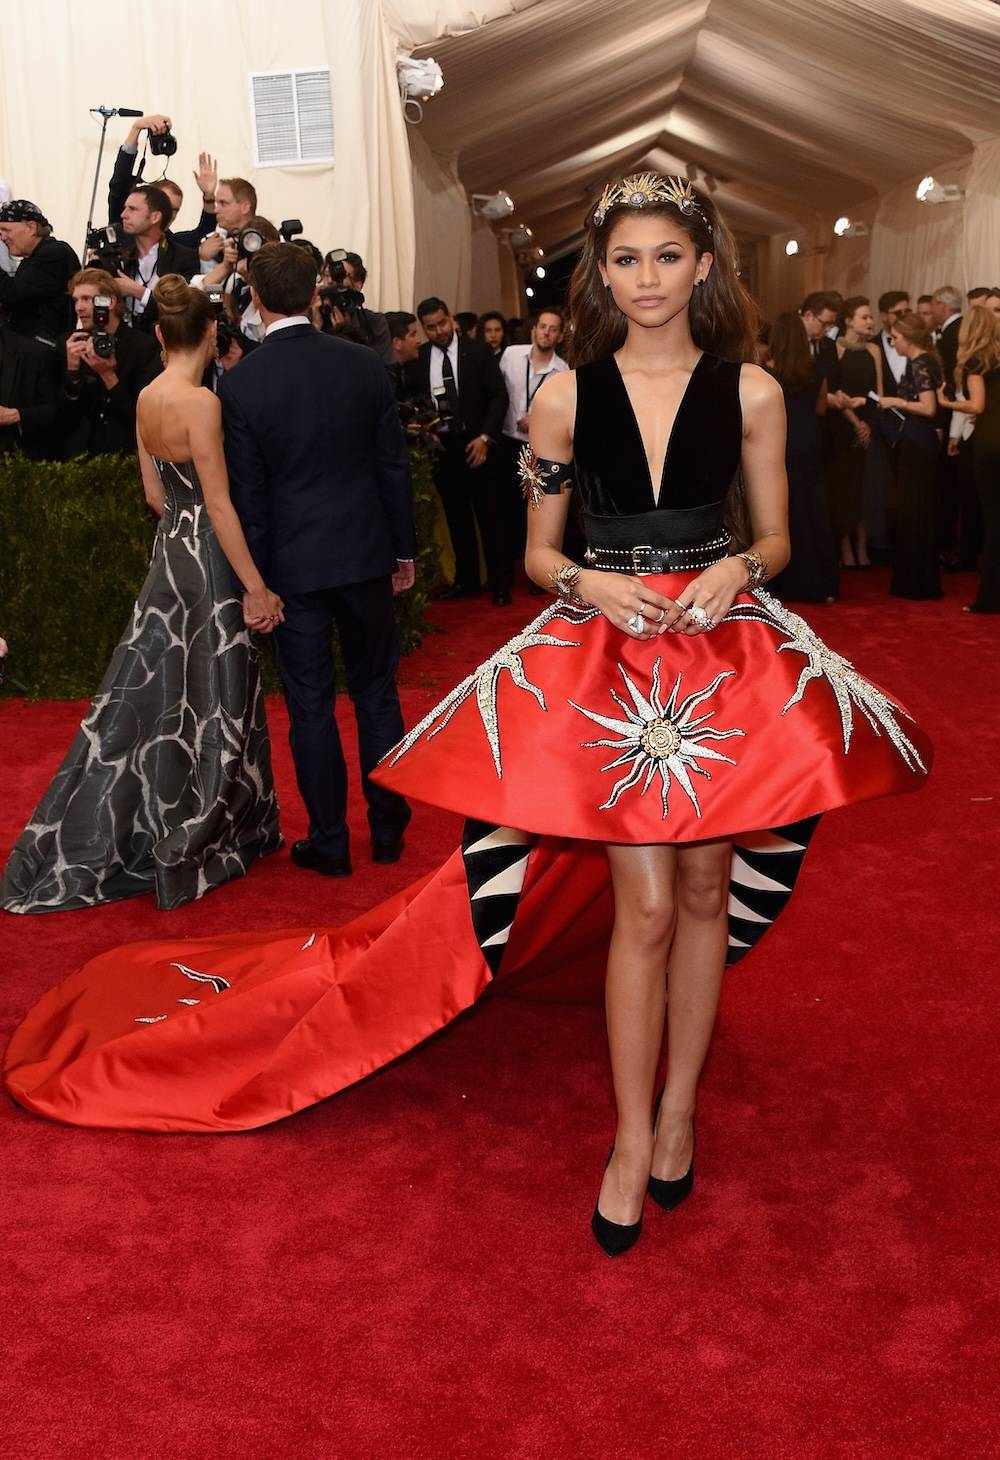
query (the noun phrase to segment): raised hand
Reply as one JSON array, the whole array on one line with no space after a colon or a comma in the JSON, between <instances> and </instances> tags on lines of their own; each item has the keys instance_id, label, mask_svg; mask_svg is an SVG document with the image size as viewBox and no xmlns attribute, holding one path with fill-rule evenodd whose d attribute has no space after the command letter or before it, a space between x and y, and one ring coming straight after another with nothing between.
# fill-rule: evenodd
<instances>
[{"instance_id":1,"label":"raised hand","mask_svg":"<svg viewBox=\"0 0 1000 1460\"><path fill-rule=\"evenodd\" d=\"M214 198L218 180L218 170L217 161L207 152L203 151L199 153L198 166L193 175L206 204L210 202L214 203Z\"/></svg>"}]
</instances>

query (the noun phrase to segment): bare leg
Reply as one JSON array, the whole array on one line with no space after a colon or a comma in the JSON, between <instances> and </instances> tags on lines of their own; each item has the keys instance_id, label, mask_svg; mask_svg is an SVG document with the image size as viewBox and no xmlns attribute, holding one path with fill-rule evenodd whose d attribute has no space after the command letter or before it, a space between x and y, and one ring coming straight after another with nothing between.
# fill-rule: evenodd
<instances>
[{"instance_id":1,"label":"bare leg","mask_svg":"<svg viewBox=\"0 0 1000 1460\"><path fill-rule=\"evenodd\" d=\"M862 567L870 567L871 563L868 550L866 528L865 524L862 520L858 527L857 534L857 557L858 565Z\"/></svg>"},{"instance_id":2,"label":"bare leg","mask_svg":"<svg viewBox=\"0 0 1000 1460\"><path fill-rule=\"evenodd\" d=\"M850 568L856 566L856 562L853 545L849 534L845 534L841 539L840 544L840 558L841 566Z\"/></svg>"},{"instance_id":3,"label":"bare leg","mask_svg":"<svg viewBox=\"0 0 1000 1460\"><path fill-rule=\"evenodd\" d=\"M623 1225L635 1223L640 1215L652 1158L651 1110L653 1085L662 1042L666 992L667 956L675 925L674 884L678 854L672 845L607 847L615 900L615 919L609 952L606 983L606 1005L610 1055L618 1116L614 1156L604 1175L598 1207L607 1220Z\"/></svg>"},{"instance_id":4,"label":"bare leg","mask_svg":"<svg viewBox=\"0 0 1000 1460\"><path fill-rule=\"evenodd\" d=\"M668 1075L657 1128L652 1174L661 1179L676 1180L685 1174L690 1164L693 1147L693 1119L698 1081L713 1032L724 971L728 927L727 908L732 849L730 842L708 842L677 849L677 923L668 968L669 1010L668 1049Z\"/></svg>"}]
</instances>

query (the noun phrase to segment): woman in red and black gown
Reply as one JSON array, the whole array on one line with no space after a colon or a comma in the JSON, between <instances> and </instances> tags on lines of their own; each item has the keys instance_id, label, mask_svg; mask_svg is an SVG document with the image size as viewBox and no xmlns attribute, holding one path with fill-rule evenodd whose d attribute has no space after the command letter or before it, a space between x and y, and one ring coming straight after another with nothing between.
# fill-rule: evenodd
<instances>
[{"instance_id":1,"label":"woman in red and black gown","mask_svg":"<svg viewBox=\"0 0 1000 1460\"><path fill-rule=\"evenodd\" d=\"M233 1131L272 1122L363 1078L447 1023L498 979L510 984L545 975L604 972L618 1127L591 1226L605 1252L619 1254L638 1238L645 1193L669 1210L692 1191L695 1097L725 968L750 952L786 905L820 813L853 802L921 787L931 750L901 704L857 672L761 586L788 559L781 387L753 363L753 309L738 280L735 243L711 202L682 179L643 174L607 188L592 216L573 287L576 363L536 401L523 475L531 506L527 569L555 600L447 695L383 761L375 777L395 790L467 815L463 845L441 869L346 927L132 945L98 957L41 1000L15 1033L4 1065L7 1090L37 1114L77 1124L152 1130ZM580 495L587 543L581 564L561 550L571 486ZM669 990L667 1082L656 1108L652 1097ZM743 543L730 533L749 516Z\"/></svg>"}]
</instances>

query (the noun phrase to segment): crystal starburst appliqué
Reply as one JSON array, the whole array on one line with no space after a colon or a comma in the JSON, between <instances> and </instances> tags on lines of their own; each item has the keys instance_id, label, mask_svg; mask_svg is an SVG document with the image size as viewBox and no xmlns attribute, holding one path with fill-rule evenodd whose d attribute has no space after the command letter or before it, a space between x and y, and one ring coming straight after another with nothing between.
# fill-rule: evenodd
<instances>
[{"instance_id":1,"label":"crystal starburst appliqu\u00e9","mask_svg":"<svg viewBox=\"0 0 1000 1460\"><path fill-rule=\"evenodd\" d=\"M547 709L543 691L527 678L522 657L526 651L536 647L567 648L580 646L580 641L560 638L541 631L554 621L578 626L597 616L599 609L558 602L548 608L458 685L414 727L383 760L392 766L424 736L429 740L441 732L464 702L474 695L487 738L498 778L502 778L502 754L497 702L499 680L505 671L516 686L534 696L543 711Z\"/></svg>"},{"instance_id":2,"label":"crystal starburst appliqu\u00e9","mask_svg":"<svg viewBox=\"0 0 1000 1460\"><path fill-rule=\"evenodd\" d=\"M804 655L807 661L800 674L796 689L782 709L782 715L801 702L811 680L825 679L833 693L839 710L845 754L849 751L855 727L855 708L863 715L877 736L884 732L911 771L927 771L918 749L904 732L897 717L912 720L905 710L859 673L850 662L826 646L802 618L789 610L778 600L763 590L754 590L754 603L736 602L726 616L726 622L745 620L761 622L789 637L777 646L777 652L792 651Z\"/></svg>"},{"instance_id":3,"label":"crystal starburst appliqu\u00e9","mask_svg":"<svg viewBox=\"0 0 1000 1460\"><path fill-rule=\"evenodd\" d=\"M617 665L632 705L613 690L609 693L624 713L625 719L601 715L571 701L572 706L594 722L620 738L586 741L583 748L606 747L622 752L601 769L608 772L628 765L628 771L618 780L600 810L613 808L625 791L638 785L643 795L658 776L663 818L668 815L668 791L675 780L689 798L700 819L701 809L691 775L696 773L711 781L711 773L701 761L712 761L735 765L734 761L705 742L745 736L745 732L737 728L722 730L708 724L715 712L711 710L695 718L694 711L714 694L723 680L735 673L731 670L720 672L708 686L681 699L681 674L677 678L665 703L660 696L660 658L653 665L649 694L642 693L621 665Z\"/></svg>"}]
</instances>

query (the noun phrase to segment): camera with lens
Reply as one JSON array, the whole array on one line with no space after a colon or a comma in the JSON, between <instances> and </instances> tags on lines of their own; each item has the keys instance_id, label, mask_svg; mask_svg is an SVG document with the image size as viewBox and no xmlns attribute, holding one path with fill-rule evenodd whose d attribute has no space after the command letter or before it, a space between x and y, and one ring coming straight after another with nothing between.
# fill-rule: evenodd
<instances>
[{"instance_id":1,"label":"camera with lens","mask_svg":"<svg viewBox=\"0 0 1000 1460\"><path fill-rule=\"evenodd\" d=\"M90 253L87 266L100 269L114 277L117 273L125 271L120 226L110 223L106 227L89 230L86 239L86 245Z\"/></svg>"},{"instance_id":2,"label":"camera with lens","mask_svg":"<svg viewBox=\"0 0 1000 1460\"><path fill-rule=\"evenodd\" d=\"M108 359L114 354L115 346L114 336L108 330L113 302L111 295L98 294L94 297L92 306L93 316L91 342L94 354L103 359Z\"/></svg>"},{"instance_id":3,"label":"camera with lens","mask_svg":"<svg viewBox=\"0 0 1000 1460\"><path fill-rule=\"evenodd\" d=\"M328 301L330 307L336 307L346 316L361 310L364 304L364 297L363 293L347 284L347 251L341 248L329 251L325 256L325 263L331 279L331 284L320 289L321 300Z\"/></svg>"},{"instance_id":4,"label":"camera with lens","mask_svg":"<svg viewBox=\"0 0 1000 1460\"><path fill-rule=\"evenodd\" d=\"M241 230L237 238L237 254L238 260L250 260L264 245L265 241L264 236L257 228L248 226Z\"/></svg>"},{"instance_id":5,"label":"camera with lens","mask_svg":"<svg viewBox=\"0 0 1000 1460\"><path fill-rule=\"evenodd\" d=\"M168 130L159 134L150 131L148 138L149 148L155 156L173 156L177 150L177 140L169 130Z\"/></svg>"},{"instance_id":6,"label":"camera with lens","mask_svg":"<svg viewBox=\"0 0 1000 1460\"><path fill-rule=\"evenodd\" d=\"M442 446L436 431L452 422L453 416L445 401L440 405L428 397L412 397L398 402L398 411L401 424L408 440L415 444L419 444L432 451L440 451Z\"/></svg>"},{"instance_id":7,"label":"camera with lens","mask_svg":"<svg viewBox=\"0 0 1000 1460\"><path fill-rule=\"evenodd\" d=\"M241 340L240 331L232 324L227 315L225 307L225 295L222 290L211 289L205 291L214 311L217 329L216 336L216 355L220 359L227 355L234 342Z\"/></svg>"}]
</instances>

